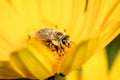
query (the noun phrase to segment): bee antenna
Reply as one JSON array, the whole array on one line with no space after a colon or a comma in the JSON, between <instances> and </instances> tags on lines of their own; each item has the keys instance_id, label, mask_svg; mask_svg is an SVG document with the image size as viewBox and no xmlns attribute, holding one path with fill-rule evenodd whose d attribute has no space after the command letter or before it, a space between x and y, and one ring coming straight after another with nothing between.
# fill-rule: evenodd
<instances>
[{"instance_id":1,"label":"bee antenna","mask_svg":"<svg viewBox=\"0 0 120 80\"><path fill-rule=\"evenodd\" d=\"M64 32L66 32L66 29L64 29Z\"/></svg>"},{"instance_id":2,"label":"bee antenna","mask_svg":"<svg viewBox=\"0 0 120 80\"><path fill-rule=\"evenodd\" d=\"M56 24L55 26L56 30L58 28Z\"/></svg>"}]
</instances>

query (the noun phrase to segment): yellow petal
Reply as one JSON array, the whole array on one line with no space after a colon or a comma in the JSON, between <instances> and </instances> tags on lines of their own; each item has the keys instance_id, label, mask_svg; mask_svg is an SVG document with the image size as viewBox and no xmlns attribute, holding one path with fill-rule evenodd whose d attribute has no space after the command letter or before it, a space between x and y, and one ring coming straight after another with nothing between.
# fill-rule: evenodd
<instances>
[{"instance_id":1,"label":"yellow petal","mask_svg":"<svg viewBox=\"0 0 120 80\"><path fill-rule=\"evenodd\" d=\"M84 4L86 3L86 7L84 6L84 8L87 8L86 12L84 12L84 14L81 13L82 14L82 18L81 15L79 15L80 16L80 19L78 18L78 22L77 25L76 24L74 24L75 27L74 27L74 29L72 29L72 31L69 32L73 32L71 33L72 35L71 37L72 37L72 40L75 41L76 43L87 37L92 34L96 34L97 32L101 32L99 33L101 35L102 33L104 33L104 30L106 32L107 29L109 32L113 32L113 31L111 31L111 30L114 30L115 33L113 34L113 36L111 36L111 38L109 39L109 42L108 41L106 41L107 43L104 46L107 45L112 39L115 38L116 35L120 34L118 32L120 32L119 30L116 29L120 27L117 26L117 28L113 27L112 25L113 29L110 30L110 31L108 29L110 29L109 26L112 24L108 25L108 23L112 23L112 21L114 21L115 20L116 21L116 23L119 22L120 20L117 20L117 21L115 20L115 18L120 19L118 18L120 14L119 10L120 10L120 6L119 3L120 1L119 0L98 0L96 1L96 0L91 0L91 1L86 2L85 1L81 3ZM108 35L112 35L109 33L106 34L107 37ZM116 24L114 26L116 26ZM88 34L90 34L88 35ZM83 5L82 6L83 6ZM83 8L83 7L82 8ZM76 18L77 19L77 18ZM107 24L107 25L106 25ZM116 32L115 31L116 31ZM113 37L114 36L114 37Z\"/></svg>"},{"instance_id":2,"label":"yellow petal","mask_svg":"<svg viewBox=\"0 0 120 80\"><path fill-rule=\"evenodd\" d=\"M60 13L60 8L61 4L60 6L61 1L59 0L55 1L57 0L39 0L38 2L39 4L38 5L40 13L41 19L42 17L43 25L46 24L46 21L51 22L51 24L59 25L58 24L60 16L61 11Z\"/></svg>"},{"instance_id":3,"label":"yellow petal","mask_svg":"<svg viewBox=\"0 0 120 80\"><path fill-rule=\"evenodd\" d=\"M32 0L28 0L28 2L27 2L23 0L0 0L0 23L1 21L0 26L0 53L1 51L0 55L4 56L1 58L0 59L3 60L8 60L9 58L9 56L11 52L19 47L23 46L26 41L28 37L29 32L34 30L35 29L42 26L39 25L41 24L40 17L38 16L39 14L37 9L35 5L38 3ZM4 57L5 56L7 57Z\"/></svg>"},{"instance_id":4,"label":"yellow petal","mask_svg":"<svg viewBox=\"0 0 120 80\"><path fill-rule=\"evenodd\" d=\"M78 69L76 68L80 67L80 65L86 62L93 54L94 53L97 46L97 43L98 39L96 38L93 39L84 41L83 42L78 44L79 45L76 45L74 49L67 54L63 60L60 67L61 70L60 70L63 74L67 74L73 70Z\"/></svg>"},{"instance_id":5,"label":"yellow petal","mask_svg":"<svg viewBox=\"0 0 120 80\"><path fill-rule=\"evenodd\" d=\"M65 80L81 80L81 75L80 77L81 73L81 72L77 70L73 71L67 75Z\"/></svg>"},{"instance_id":6,"label":"yellow petal","mask_svg":"<svg viewBox=\"0 0 120 80\"><path fill-rule=\"evenodd\" d=\"M1 11L0 15L1 19L0 17L1 24L0 25L1 27L0 28L1 32L0 30L0 35L4 36L5 39L8 40L13 44L17 44L18 47L18 43L23 43L23 41L27 38L28 34L32 28L33 29L34 29L33 25L34 27L33 23L31 24L30 20L28 23L26 18L26 21L22 21L25 19L22 19L22 18L16 10L8 4L9 3L3 0L1 0L0 5L1 9L0 7L0 13Z\"/></svg>"},{"instance_id":7,"label":"yellow petal","mask_svg":"<svg viewBox=\"0 0 120 80\"><path fill-rule=\"evenodd\" d=\"M58 25L58 29L64 30L65 28L67 33L67 34L71 35L72 40L76 40L74 38L76 37L77 39L76 34L78 37L78 33L79 31L77 30L81 30L79 29L83 27L79 25L82 24L83 19L84 9L85 6L87 1L83 0L48 0L50 1L46 0L40 0L39 3L40 14L44 24L48 23L48 24L52 23L50 24ZM72 34L71 32L72 30Z\"/></svg>"},{"instance_id":8,"label":"yellow petal","mask_svg":"<svg viewBox=\"0 0 120 80\"><path fill-rule=\"evenodd\" d=\"M120 4L119 6L120 0L105 0L105 4L103 6L105 7L101 8L101 14L100 14L98 19L100 20L97 20L97 22L96 26L100 28L97 28L100 30L97 32L100 32L99 49L101 49L111 42L116 36L120 34L120 14L119 9L120 11Z\"/></svg>"},{"instance_id":9,"label":"yellow petal","mask_svg":"<svg viewBox=\"0 0 120 80\"><path fill-rule=\"evenodd\" d=\"M5 63L5 61L3 62L0 61L0 79L16 79L17 76L17 78L21 78L23 77L19 74L13 69L12 68L9 63L9 62L6 61Z\"/></svg>"},{"instance_id":10,"label":"yellow petal","mask_svg":"<svg viewBox=\"0 0 120 80\"><path fill-rule=\"evenodd\" d=\"M15 46L8 41L9 40L4 39L4 37L0 35L0 61L5 61L9 60L10 52L15 49Z\"/></svg>"},{"instance_id":11,"label":"yellow petal","mask_svg":"<svg viewBox=\"0 0 120 80\"><path fill-rule=\"evenodd\" d=\"M45 47L41 45L39 44L41 43L35 42L30 42L27 47L20 50L16 52L13 52L10 59L10 62L15 70L20 73L23 77L32 78L44 79L51 76L55 74L57 67L55 64L55 60L56 62L55 58L49 50Z\"/></svg>"},{"instance_id":12,"label":"yellow petal","mask_svg":"<svg viewBox=\"0 0 120 80\"><path fill-rule=\"evenodd\" d=\"M112 18L117 16L120 15L119 13L120 13L118 10L120 10L115 8L119 6L119 0L101 0L99 12L98 10L98 14L96 18L97 18L93 25L94 28L93 28L95 31L103 27L103 25L108 21L106 20L112 19Z\"/></svg>"},{"instance_id":13,"label":"yellow petal","mask_svg":"<svg viewBox=\"0 0 120 80\"><path fill-rule=\"evenodd\" d=\"M112 20L104 26L108 28L103 28L103 31L100 35L99 44L98 42L99 46L98 44L100 50L101 49L103 48L113 40L116 36L120 34L120 24L119 20L120 22L120 17L116 18Z\"/></svg>"},{"instance_id":14,"label":"yellow petal","mask_svg":"<svg viewBox=\"0 0 120 80\"><path fill-rule=\"evenodd\" d=\"M90 58L83 66L82 74L81 77L82 79L80 80L106 80L107 76L107 71L108 67L107 63L107 59L105 50L100 51L99 53L97 53Z\"/></svg>"},{"instance_id":15,"label":"yellow petal","mask_svg":"<svg viewBox=\"0 0 120 80\"><path fill-rule=\"evenodd\" d=\"M110 72L108 76L108 80L120 80L120 50L119 52L116 56L116 58L111 68Z\"/></svg>"},{"instance_id":16,"label":"yellow petal","mask_svg":"<svg viewBox=\"0 0 120 80\"><path fill-rule=\"evenodd\" d=\"M88 36L90 36L91 33L95 33L94 34L97 32L95 31L92 32L93 28L94 30L94 25L96 21L99 11L99 10L101 6L101 2L103 1L99 0L90 0L92 1L85 0L87 1L86 4L85 9L86 7L86 9L84 13L84 17L83 21L81 25L79 25L79 28L81 26L81 28L75 31L79 33L77 34L79 37L79 38L77 37L75 38L81 40Z\"/></svg>"}]
</instances>

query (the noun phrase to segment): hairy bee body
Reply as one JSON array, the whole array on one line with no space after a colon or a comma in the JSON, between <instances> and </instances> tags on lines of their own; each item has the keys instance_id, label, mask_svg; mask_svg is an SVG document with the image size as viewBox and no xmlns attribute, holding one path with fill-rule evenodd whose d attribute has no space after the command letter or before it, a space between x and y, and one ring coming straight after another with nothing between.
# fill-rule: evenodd
<instances>
[{"instance_id":1,"label":"hairy bee body","mask_svg":"<svg viewBox=\"0 0 120 80\"><path fill-rule=\"evenodd\" d=\"M43 28L37 31L36 32L36 36L41 39L46 39L44 40L52 39L52 35L54 30L51 28Z\"/></svg>"},{"instance_id":2,"label":"hairy bee body","mask_svg":"<svg viewBox=\"0 0 120 80\"><path fill-rule=\"evenodd\" d=\"M70 47L70 40L68 35L66 35L66 33L62 31L56 29L50 28L45 28L47 27L40 29L35 32L36 39L37 39L51 50L54 52L54 51L58 53L60 57L62 55L59 53L65 52L65 49Z\"/></svg>"}]
</instances>

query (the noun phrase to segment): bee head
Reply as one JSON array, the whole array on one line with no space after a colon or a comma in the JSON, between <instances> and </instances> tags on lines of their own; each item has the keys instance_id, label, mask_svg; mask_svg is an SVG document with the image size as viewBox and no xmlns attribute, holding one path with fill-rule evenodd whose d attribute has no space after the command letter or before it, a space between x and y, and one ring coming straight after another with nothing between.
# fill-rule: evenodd
<instances>
[{"instance_id":1,"label":"bee head","mask_svg":"<svg viewBox=\"0 0 120 80\"><path fill-rule=\"evenodd\" d=\"M64 33L59 31L60 32L56 31L53 36L54 36L54 40L55 38L58 42L59 41L64 38Z\"/></svg>"},{"instance_id":2,"label":"bee head","mask_svg":"<svg viewBox=\"0 0 120 80\"><path fill-rule=\"evenodd\" d=\"M54 44L55 45L59 46L60 41L61 41L64 36L64 34L63 33L59 31L55 31L53 34L53 38L52 41Z\"/></svg>"},{"instance_id":3,"label":"bee head","mask_svg":"<svg viewBox=\"0 0 120 80\"><path fill-rule=\"evenodd\" d=\"M70 46L69 40L69 36L64 33L64 32L57 31L55 32L54 33L53 37L54 35L54 39L52 41L55 45L59 46L62 45L68 47Z\"/></svg>"},{"instance_id":4,"label":"bee head","mask_svg":"<svg viewBox=\"0 0 120 80\"><path fill-rule=\"evenodd\" d=\"M68 47L70 46L69 40L69 36L67 35L66 34L62 40L62 44L63 44Z\"/></svg>"}]
</instances>

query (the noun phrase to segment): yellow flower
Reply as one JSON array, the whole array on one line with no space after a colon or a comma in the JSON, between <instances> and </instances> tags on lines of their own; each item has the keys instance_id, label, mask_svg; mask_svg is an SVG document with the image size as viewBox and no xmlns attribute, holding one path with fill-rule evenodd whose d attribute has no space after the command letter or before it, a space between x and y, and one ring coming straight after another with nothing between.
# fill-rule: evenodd
<instances>
[{"instance_id":1,"label":"yellow flower","mask_svg":"<svg viewBox=\"0 0 120 80\"><path fill-rule=\"evenodd\" d=\"M71 71L76 70L80 66L86 62L95 52L97 52L103 48L111 41L120 33L120 14L119 10L120 10L119 0L89 0L91 1L85 0L0 0L0 53L0 74L1 72L0 77L3 78L18 78L22 77L27 78L35 78L44 79L53 75L56 73L61 73L65 75L69 74ZM27 43L27 39L30 32L34 31L34 29L38 29L42 27L42 25L51 26L51 22L53 25L57 25L59 30L63 30L66 29L66 32L70 37L73 43L75 43L74 47L71 49L69 51L60 62L62 63L58 64L55 57L52 52L47 49L37 41L32 41ZM14 75L12 75L8 73L9 69ZM8 67L6 67L6 64L11 65ZM2 70L5 69L7 70Z\"/></svg>"},{"instance_id":2,"label":"yellow flower","mask_svg":"<svg viewBox=\"0 0 120 80\"><path fill-rule=\"evenodd\" d=\"M83 65L83 71L81 73L77 71L75 71L68 75L70 76L67 76L67 80L73 79L74 80L120 80L120 75L119 77L120 71L120 61L119 63L120 59L120 49L118 53L119 54L117 54L113 64L110 70L108 70L107 58L105 50L101 51L100 53L98 53L91 57L91 59Z\"/></svg>"}]
</instances>

